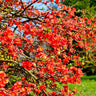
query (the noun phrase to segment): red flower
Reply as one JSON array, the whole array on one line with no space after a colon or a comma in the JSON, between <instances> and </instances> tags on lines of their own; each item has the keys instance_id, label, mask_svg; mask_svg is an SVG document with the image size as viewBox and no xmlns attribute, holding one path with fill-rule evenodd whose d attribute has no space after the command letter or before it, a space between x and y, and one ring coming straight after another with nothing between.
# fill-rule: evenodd
<instances>
[{"instance_id":1,"label":"red flower","mask_svg":"<svg viewBox=\"0 0 96 96\"><path fill-rule=\"evenodd\" d=\"M54 0L49 0L52 2L50 3L54 2Z\"/></svg>"},{"instance_id":2,"label":"red flower","mask_svg":"<svg viewBox=\"0 0 96 96\"><path fill-rule=\"evenodd\" d=\"M59 0L55 0L56 4L60 3L59 2Z\"/></svg>"},{"instance_id":3,"label":"red flower","mask_svg":"<svg viewBox=\"0 0 96 96\"><path fill-rule=\"evenodd\" d=\"M32 88L31 87L27 87L27 93L28 93L32 92Z\"/></svg>"},{"instance_id":4,"label":"red flower","mask_svg":"<svg viewBox=\"0 0 96 96\"><path fill-rule=\"evenodd\" d=\"M35 68L36 66L37 65L33 62L25 61L23 62L22 63L22 67L27 68L25 69L30 70L31 68Z\"/></svg>"},{"instance_id":5,"label":"red flower","mask_svg":"<svg viewBox=\"0 0 96 96\"><path fill-rule=\"evenodd\" d=\"M65 57L67 58L63 59L63 63L66 64L69 62L70 58L69 57Z\"/></svg>"},{"instance_id":6,"label":"red flower","mask_svg":"<svg viewBox=\"0 0 96 96\"><path fill-rule=\"evenodd\" d=\"M23 75L21 78L21 81L24 81L25 79L25 77Z\"/></svg>"},{"instance_id":7,"label":"red flower","mask_svg":"<svg viewBox=\"0 0 96 96\"><path fill-rule=\"evenodd\" d=\"M28 85L34 88L36 87L36 84L31 83Z\"/></svg>"},{"instance_id":8,"label":"red flower","mask_svg":"<svg viewBox=\"0 0 96 96\"><path fill-rule=\"evenodd\" d=\"M13 91L19 91L21 88L22 82L21 81L17 81L12 87L11 89L13 89Z\"/></svg>"},{"instance_id":9,"label":"red flower","mask_svg":"<svg viewBox=\"0 0 96 96\"><path fill-rule=\"evenodd\" d=\"M12 2L12 0L4 0L7 2Z\"/></svg>"},{"instance_id":10,"label":"red flower","mask_svg":"<svg viewBox=\"0 0 96 96\"><path fill-rule=\"evenodd\" d=\"M52 92L51 95L52 96L56 96L56 92Z\"/></svg>"},{"instance_id":11,"label":"red flower","mask_svg":"<svg viewBox=\"0 0 96 96\"><path fill-rule=\"evenodd\" d=\"M42 52L43 51L43 47L39 46L37 50L37 52Z\"/></svg>"},{"instance_id":12,"label":"red flower","mask_svg":"<svg viewBox=\"0 0 96 96\"><path fill-rule=\"evenodd\" d=\"M79 41L77 42L79 47L82 48L84 47L84 45L83 41Z\"/></svg>"},{"instance_id":13,"label":"red flower","mask_svg":"<svg viewBox=\"0 0 96 96\"><path fill-rule=\"evenodd\" d=\"M0 16L0 23L2 20L2 16Z\"/></svg>"},{"instance_id":14,"label":"red flower","mask_svg":"<svg viewBox=\"0 0 96 96\"><path fill-rule=\"evenodd\" d=\"M29 45L33 44L34 40L32 38L28 40Z\"/></svg>"},{"instance_id":15,"label":"red flower","mask_svg":"<svg viewBox=\"0 0 96 96\"><path fill-rule=\"evenodd\" d=\"M40 91L45 90L45 88L46 88L44 84L39 87L39 89L42 90Z\"/></svg>"},{"instance_id":16,"label":"red flower","mask_svg":"<svg viewBox=\"0 0 96 96\"><path fill-rule=\"evenodd\" d=\"M19 37L14 39L14 43L17 45L22 46L22 39L20 39Z\"/></svg>"},{"instance_id":17,"label":"red flower","mask_svg":"<svg viewBox=\"0 0 96 96\"><path fill-rule=\"evenodd\" d=\"M74 95L75 94L77 93L77 89L74 88L73 91Z\"/></svg>"},{"instance_id":18,"label":"red flower","mask_svg":"<svg viewBox=\"0 0 96 96\"><path fill-rule=\"evenodd\" d=\"M17 96L18 93L17 92L9 91L10 93L6 96Z\"/></svg>"},{"instance_id":19,"label":"red flower","mask_svg":"<svg viewBox=\"0 0 96 96\"><path fill-rule=\"evenodd\" d=\"M29 47L29 52L33 52L33 45L30 49Z\"/></svg>"},{"instance_id":20,"label":"red flower","mask_svg":"<svg viewBox=\"0 0 96 96\"><path fill-rule=\"evenodd\" d=\"M0 71L0 77L2 80L5 76L6 78L6 75L4 71Z\"/></svg>"},{"instance_id":21,"label":"red flower","mask_svg":"<svg viewBox=\"0 0 96 96\"><path fill-rule=\"evenodd\" d=\"M8 84L9 79L4 77L6 77L6 73L5 75L4 71L0 71L0 87L3 88L6 84L7 82Z\"/></svg>"},{"instance_id":22,"label":"red flower","mask_svg":"<svg viewBox=\"0 0 96 96\"><path fill-rule=\"evenodd\" d=\"M6 96L6 93L4 91L0 91L0 96Z\"/></svg>"},{"instance_id":23,"label":"red flower","mask_svg":"<svg viewBox=\"0 0 96 96\"><path fill-rule=\"evenodd\" d=\"M62 9L65 10L67 10L67 6L65 5L63 5Z\"/></svg>"}]
</instances>

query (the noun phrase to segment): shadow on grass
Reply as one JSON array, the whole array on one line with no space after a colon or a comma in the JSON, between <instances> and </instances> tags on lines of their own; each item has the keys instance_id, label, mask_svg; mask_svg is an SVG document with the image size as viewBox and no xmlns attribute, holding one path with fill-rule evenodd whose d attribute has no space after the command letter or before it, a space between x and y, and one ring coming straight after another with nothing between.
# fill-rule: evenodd
<instances>
[{"instance_id":1,"label":"shadow on grass","mask_svg":"<svg viewBox=\"0 0 96 96\"><path fill-rule=\"evenodd\" d=\"M91 75L93 76L85 76L81 77L81 80L95 80L96 82L96 75Z\"/></svg>"}]
</instances>

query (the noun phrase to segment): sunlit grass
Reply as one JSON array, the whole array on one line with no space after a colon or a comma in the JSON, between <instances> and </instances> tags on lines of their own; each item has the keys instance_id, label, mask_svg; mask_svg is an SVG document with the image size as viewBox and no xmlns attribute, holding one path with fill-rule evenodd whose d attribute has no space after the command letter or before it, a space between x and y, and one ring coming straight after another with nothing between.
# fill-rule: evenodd
<instances>
[{"instance_id":1,"label":"sunlit grass","mask_svg":"<svg viewBox=\"0 0 96 96\"><path fill-rule=\"evenodd\" d=\"M75 96L96 96L96 76L83 76L81 79L81 84L79 85L69 84L69 88L74 89L72 88L76 88L78 92Z\"/></svg>"},{"instance_id":2,"label":"sunlit grass","mask_svg":"<svg viewBox=\"0 0 96 96\"><path fill-rule=\"evenodd\" d=\"M96 96L96 75L94 76L83 76L81 79L81 84L80 85L76 84L68 84L68 86L72 91L74 87L75 88L77 89L77 94L74 96ZM58 89L59 89L63 88L62 84L58 83L60 82L55 82L55 84L57 84ZM51 93L53 91L51 89L47 89L46 87L47 92ZM32 92L31 92L31 96L37 96ZM47 82L48 84L48 81Z\"/></svg>"}]
</instances>

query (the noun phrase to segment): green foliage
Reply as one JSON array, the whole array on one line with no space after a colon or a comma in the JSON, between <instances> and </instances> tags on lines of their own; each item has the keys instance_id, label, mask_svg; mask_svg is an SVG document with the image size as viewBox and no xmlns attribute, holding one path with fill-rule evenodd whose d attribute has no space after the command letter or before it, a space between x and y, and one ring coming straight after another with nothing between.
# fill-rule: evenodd
<instances>
[{"instance_id":1,"label":"green foliage","mask_svg":"<svg viewBox=\"0 0 96 96\"><path fill-rule=\"evenodd\" d=\"M93 75L91 74L95 75L96 73L96 52L93 51L92 53L92 49L90 50L85 52L85 57L84 55L81 59L83 66L83 72L87 74L88 75ZM84 63L84 64L83 65L83 63Z\"/></svg>"},{"instance_id":2,"label":"green foliage","mask_svg":"<svg viewBox=\"0 0 96 96\"><path fill-rule=\"evenodd\" d=\"M70 7L74 8L72 7L76 8L77 12L76 10L76 15L80 16L81 17L86 17L87 15L88 18L92 17L96 17L96 0L66 0L62 3L68 6L72 6ZM85 14L84 16L82 13L83 11Z\"/></svg>"}]
</instances>

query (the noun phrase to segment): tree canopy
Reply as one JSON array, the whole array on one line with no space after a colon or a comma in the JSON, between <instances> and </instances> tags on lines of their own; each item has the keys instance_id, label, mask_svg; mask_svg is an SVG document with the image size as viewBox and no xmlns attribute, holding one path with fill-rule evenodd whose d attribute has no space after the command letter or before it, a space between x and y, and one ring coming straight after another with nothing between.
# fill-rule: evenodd
<instances>
[{"instance_id":1,"label":"tree canopy","mask_svg":"<svg viewBox=\"0 0 96 96\"><path fill-rule=\"evenodd\" d=\"M81 16L83 16L84 17L84 16L89 18L92 17L96 17L96 0L66 0L62 3L68 6L72 6L70 7L74 8L72 7L76 8L77 12L76 10L76 15ZM83 12L83 15L82 14Z\"/></svg>"}]
</instances>

